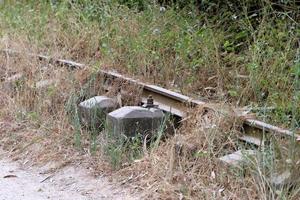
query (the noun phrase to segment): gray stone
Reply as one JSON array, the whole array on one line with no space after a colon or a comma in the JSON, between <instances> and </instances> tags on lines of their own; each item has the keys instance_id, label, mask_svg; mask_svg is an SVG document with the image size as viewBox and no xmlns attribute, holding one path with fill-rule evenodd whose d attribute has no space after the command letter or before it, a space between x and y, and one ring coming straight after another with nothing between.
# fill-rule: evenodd
<instances>
[{"instance_id":1,"label":"gray stone","mask_svg":"<svg viewBox=\"0 0 300 200\"><path fill-rule=\"evenodd\" d=\"M250 157L255 155L255 151L251 150L245 150L243 151L239 150L237 151L232 153L224 156L220 158L219 158L222 162L229 166L238 167L242 166L243 164L247 163L247 159Z\"/></svg>"},{"instance_id":2,"label":"gray stone","mask_svg":"<svg viewBox=\"0 0 300 200\"><path fill-rule=\"evenodd\" d=\"M78 106L80 118L82 123L87 126L91 128L98 128L103 127L106 117L107 114L117 108L117 104L116 100L113 99L105 96L96 96L92 98L91 98L80 103Z\"/></svg>"},{"instance_id":3,"label":"gray stone","mask_svg":"<svg viewBox=\"0 0 300 200\"><path fill-rule=\"evenodd\" d=\"M289 188L290 187L294 187L299 185L300 181L300 174L298 169L296 168L292 169L294 170L288 170L288 169L280 173L276 173L272 174L270 178L270 182L272 186L278 189L285 187Z\"/></svg>"},{"instance_id":4,"label":"gray stone","mask_svg":"<svg viewBox=\"0 0 300 200\"><path fill-rule=\"evenodd\" d=\"M276 188L280 188L291 183L291 172L287 170L282 173L279 173L273 174L271 178L270 179L270 183Z\"/></svg>"},{"instance_id":5,"label":"gray stone","mask_svg":"<svg viewBox=\"0 0 300 200\"><path fill-rule=\"evenodd\" d=\"M150 136L159 130L161 126L163 120L164 114L160 109L154 108L146 108L135 106L126 106L112 112L107 115L107 126L108 130L114 135L118 135L123 134L130 137L139 134L144 136L149 134Z\"/></svg>"}]
</instances>

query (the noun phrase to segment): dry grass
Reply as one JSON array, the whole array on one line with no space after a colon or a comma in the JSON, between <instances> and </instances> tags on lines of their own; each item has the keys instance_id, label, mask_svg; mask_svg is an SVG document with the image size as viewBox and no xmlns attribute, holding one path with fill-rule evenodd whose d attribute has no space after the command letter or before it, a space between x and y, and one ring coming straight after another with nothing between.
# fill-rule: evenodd
<instances>
[{"instance_id":1,"label":"dry grass","mask_svg":"<svg viewBox=\"0 0 300 200\"><path fill-rule=\"evenodd\" d=\"M249 164L240 168L233 168L222 163L218 158L228 153L235 151L239 148L246 148L240 146L238 141L240 122L234 118L233 111L222 104L222 112L218 112L213 109L218 105L213 105L206 108L200 107L198 110L191 114L189 119L185 121L183 126L176 132L175 136L165 141L156 149L150 149L144 158L136 161L117 172L121 182L143 192L148 199L280 199L282 198L295 199L299 198L299 192L297 187L289 192L284 188L275 188L271 186L269 181L270 173L276 171L285 161L281 159L277 159L276 164L268 165L266 163L268 156L263 157L259 154L248 160ZM296 167L295 171L295 177L299 177ZM266 167L273 167L277 169L266 169ZM262 151L263 154L269 151ZM261 167L262 163L266 165ZM260 159L267 159L263 161Z\"/></svg>"},{"instance_id":2,"label":"dry grass","mask_svg":"<svg viewBox=\"0 0 300 200\"><path fill-rule=\"evenodd\" d=\"M283 109L273 112L270 121L291 127L290 112L293 103L292 99L297 95L291 70L297 67L298 35L295 25L281 15L265 12L249 21L247 13L239 12L236 19L230 19L237 13L228 13L224 20L221 12L217 18L204 15L192 16L188 12L169 9L162 14L156 4L144 12L137 13L121 6L109 6L101 1L89 1L83 8L72 1L67 1L55 8L42 1L30 3L19 3L11 0L11 4L3 5L0 23L0 49L9 48L26 52L47 54L59 58L73 59L77 61L116 69L125 74L136 75L147 81L199 97L230 102L242 105L274 106ZM144 148L144 154L141 159L130 162L124 159L120 169L114 171L109 163L109 156L105 154L105 146L109 143L101 134L96 138L97 146L96 151L91 148L92 140L87 130L81 128L77 121L76 104L82 100L95 95L104 95L105 89L98 83L104 80L95 74L97 67L74 71L39 61L25 55L14 57L0 53L0 147L11 153L14 158L28 164L53 164L54 170L69 163L79 163L95 170L95 174L104 173L109 174L117 181L143 193L145 198L152 199L299 199L299 188L288 191L284 188L277 189L270 187L268 177L278 168L283 169L290 168L295 178L300 167L298 146L291 146L293 143L274 138L270 148L261 148L261 154L252 159L247 170L227 168L217 160L220 156L245 147L238 142L240 123L234 116L232 109L224 104L212 105L207 108L200 108L190 113L190 117L184 120L181 128L175 131L175 135L161 141L157 148ZM120 105L136 105L139 101L140 88L117 81L110 89L108 96L118 96ZM4 88L6 79L20 73L24 76L14 84ZM37 83L48 79L56 80L52 85L42 88L37 88ZM253 27L253 20L259 26ZM94 10L90 5L99 6Z\"/></svg>"},{"instance_id":3,"label":"dry grass","mask_svg":"<svg viewBox=\"0 0 300 200\"><path fill-rule=\"evenodd\" d=\"M0 54L1 87L8 78L16 74L20 74L24 76L8 89L2 87L0 91L0 126L1 148L11 153L15 160L20 160L24 163L42 165L52 163L55 170L69 163L80 163L94 169L95 174L103 173L110 174L113 179L138 191L143 193L145 198L152 199L280 199L284 189L278 191L273 188L270 193L267 179L268 173L257 174L260 170L261 160L257 158L252 161L252 165L247 170L241 169L234 169L225 166L217 159L221 156L234 151L240 148L238 139L241 122L236 118L232 109L224 104L214 104L204 107L200 107L190 113L189 117L183 120L180 129L176 130L174 136L161 141L157 148L144 148L144 158L131 162L123 163L119 170L114 171L108 161L109 157L105 154L104 147L107 142L100 134L97 138L98 145L95 152L91 152L91 139L87 131L78 127L69 119L77 115L66 107L70 101L74 100L75 105L85 98L96 95L103 95L105 91L99 83L103 81L100 76L95 75L95 69L87 68L77 71L70 71L65 68L53 65L33 59L25 54L21 56L12 56ZM110 89L108 96L116 96L121 93L122 105L136 105L139 99L140 88L117 81ZM2 43L17 50L35 52L35 49L28 49L26 44ZM56 81L48 86L37 88L38 82L52 79ZM288 194L283 194L296 200L299 195L298 190L293 190ZM76 146L74 137L78 131L81 137L80 147ZM298 170L298 164L294 166L294 171Z\"/></svg>"},{"instance_id":4,"label":"dry grass","mask_svg":"<svg viewBox=\"0 0 300 200\"><path fill-rule=\"evenodd\" d=\"M89 74L86 69L75 73L59 66L54 66L25 55L13 57L1 54L1 68L6 74L3 81L14 74L23 74L22 78L16 82L12 83L10 88L1 88L1 108L0 112L1 124L1 147L12 154L17 159L30 160L30 163L37 164L44 164L50 162L58 163L78 161L86 157L86 154L90 154L89 149L88 136L82 133L82 147L79 151L74 148L74 127L70 122L68 114L65 108L67 102L74 93L80 89ZM46 84L45 80L55 80L43 86L41 83ZM16 49L26 52L28 49L19 48ZM5 86L5 82L1 82L1 86Z\"/></svg>"},{"instance_id":5,"label":"dry grass","mask_svg":"<svg viewBox=\"0 0 300 200\"><path fill-rule=\"evenodd\" d=\"M0 53L1 84L0 91L0 120L1 148L11 153L16 160L21 159L32 164L59 163L57 164L75 162L86 163L91 167L97 169L94 173L99 173L104 170L108 174L111 170L102 146L98 146L95 152L92 152L91 145L92 141L89 133L76 122L76 105L83 100L98 95L105 95L113 97L120 96L120 105L136 105L139 101L139 93L142 90L133 85L125 84L117 80L107 94L106 89L102 84L104 80L93 68L87 68L75 71L71 71L61 66L56 66L43 61L40 61L24 53L23 55L11 55ZM7 40L1 43L1 48L9 47L18 51L25 52L35 53L36 49L25 48L26 43L21 43L22 39L17 39L13 42ZM9 82L8 80L17 74L22 74L21 78L17 80ZM105 144L104 138L100 134L97 139L97 143ZM80 145L77 149L76 142L76 134L80 135Z\"/></svg>"},{"instance_id":6,"label":"dry grass","mask_svg":"<svg viewBox=\"0 0 300 200\"><path fill-rule=\"evenodd\" d=\"M119 175L124 178L124 182L129 182L132 186L141 190L146 193L147 198L152 199L218 199L222 198L229 199L239 199L243 196L248 197L254 197L256 192L254 188L248 187L252 179L238 177L221 163L218 158L227 151L231 151L237 148L235 144L238 133L235 131L237 123L229 118L227 114L231 114L227 110L226 114L216 113L213 109L199 108L185 123L177 132L175 136L164 142L156 149L150 150L149 156L135 162L130 166L120 170Z\"/></svg>"}]
</instances>

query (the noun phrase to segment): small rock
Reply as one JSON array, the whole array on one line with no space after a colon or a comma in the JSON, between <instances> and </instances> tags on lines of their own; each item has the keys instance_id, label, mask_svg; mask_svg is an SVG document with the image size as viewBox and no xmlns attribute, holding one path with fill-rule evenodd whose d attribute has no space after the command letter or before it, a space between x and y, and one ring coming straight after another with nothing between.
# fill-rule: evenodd
<instances>
[{"instance_id":1,"label":"small rock","mask_svg":"<svg viewBox=\"0 0 300 200\"><path fill-rule=\"evenodd\" d=\"M255 151L251 150L245 150L243 151L239 150L237 151L232 153L224 156L220 158L218 158L226 164L230 166L232 166L237 167L242 165L247 162L247 158L250 156L251 156L255 155Z\"/></svg>"},{"instance_id":2,"label":"small rock","mask_svg":"<svg viewBox=\"0 0 300 200\"><path fill-rule=\"evenodd\" d=\"M276 188L281 188L285 186L293 183L292 178L293 178L291 172L288 170L287 170L282 173L277 173L273 175L270 179L270 181L271 185L275 187Z\"/></svg>"},{"instance_id":3,"label":"small rock","mask_svg":"<svg viewBox=\"0 0 300 200\"><path fill-rule=\"evenodd\" d=\"M160 8L160 12L165 12L166 10L166 8L162 6Z\"/></svg>"}]
</instances>

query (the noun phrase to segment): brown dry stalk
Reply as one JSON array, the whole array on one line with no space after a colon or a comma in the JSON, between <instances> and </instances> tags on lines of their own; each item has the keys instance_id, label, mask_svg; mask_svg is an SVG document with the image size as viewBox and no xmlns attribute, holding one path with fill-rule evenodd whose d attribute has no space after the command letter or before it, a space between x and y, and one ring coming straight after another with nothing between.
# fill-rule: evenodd
<instances>
[{"instance_id":1,"label":"brown dry stalk","mask_svg":"<svg viewBox=\"0 0 300 200\"><path fill-rule=\"evenodd\" d=\"M27 163L44 164L54 162L66 164L78 162L83 163L95 170L95 174L104 173L110 174L113 178L130 187L134 190L143 192L145 198L154 199L250 199L261 198L261 191L267 194L262 175L259 182L252 174L232 170L224 165L217 159L227 153L232 152L238 149L238 139L241 123L231 107L220 104L215 104L199 107L190 112L188 118L182 121L182 126L175 131L175 135L161 141L158 148L150 150L145 141L143 150L147 155L140 159L122 166L119 170L113 171L108 163L103 147L107 140L99 134L96 141L100 144L94 157L90 155L90 139L86 130L80 128L81 142L80 150L74 147L74 133L77 127L68 120L75 113L68 113L65 108L68 101L73 94L77 94L76 102L94 95L103 95L105 88L98 83L104 81L88 67L76 72L71 72L62 68L24 57L8 57L2 56L0 60L0 70L6 75L1 78L1 86L7 78L17 73L23 73L23 78L12 87L13 91L7 92L0 88L0 124L1 148L11 152L15 159L20 159ZM121 95L121 105L136 105L140 100L141 88L116 80L106 95L113 96ZM43 87L37 87L39 82L52 79L59 80ZM78 94L82 89L85 94ZM54 170L61 166L54 166ZM253 166L259 166L258 162Z\"/></svg>"}]
</instances>

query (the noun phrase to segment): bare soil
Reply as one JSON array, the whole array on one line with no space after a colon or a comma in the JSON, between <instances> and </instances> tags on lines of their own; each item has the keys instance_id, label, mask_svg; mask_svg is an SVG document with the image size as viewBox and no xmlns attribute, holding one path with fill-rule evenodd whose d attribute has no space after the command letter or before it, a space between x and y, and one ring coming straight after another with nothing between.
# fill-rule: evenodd
<instances>
[{"instance_id":1,"label":"bare soil","mask_svg":"<svg viewBox=\"0 0 300 200\"><path fill-rule=\"evenodd\" d=\"M109 177L94 177L88 170L78 166L67 166L57 171L53 172L47 170L47 167L30 167L11 160L7 155L0 151L0 200L42 200L46 199L61 200L66 200L73 199L71 200L118 199L116 200L139 199L135 196L131 195L129 191L110 182Z\"/></svg>"}]
</instances>

